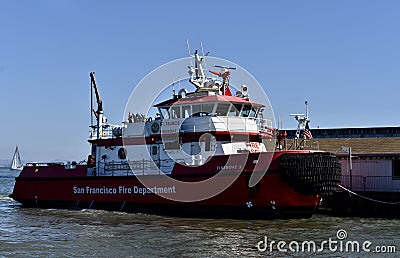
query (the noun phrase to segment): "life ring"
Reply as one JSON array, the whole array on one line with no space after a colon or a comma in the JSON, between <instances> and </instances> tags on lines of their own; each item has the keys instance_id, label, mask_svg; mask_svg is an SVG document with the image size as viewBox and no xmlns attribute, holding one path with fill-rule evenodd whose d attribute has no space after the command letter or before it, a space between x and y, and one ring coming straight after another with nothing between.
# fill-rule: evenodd
<instances>
[{"instance_id":1,"label":"life ring","mask_svg":"<svg viewBox=\"0 0 400 258\"><path fill-rule=\"evenodd\" d=\"M121 159L126 159L127 151L125 148L120 148L118 151L118 157Z\"/></svg>"}]
</instances>

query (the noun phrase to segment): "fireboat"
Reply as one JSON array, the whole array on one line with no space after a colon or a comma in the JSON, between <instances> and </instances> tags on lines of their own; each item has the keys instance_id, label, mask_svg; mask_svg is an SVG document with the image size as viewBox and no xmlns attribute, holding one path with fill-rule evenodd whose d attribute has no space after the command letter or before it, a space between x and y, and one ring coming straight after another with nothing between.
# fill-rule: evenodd
<instances>
[{"instance_id":1,"label":"fireboat","mask_svg":"<svg viewBox=\"0 0 400 258\"><path fill-rule=\"evenodd\" d=\"M330 153L317 150L306 150L302 146L309 121L308 117L297 117L299 137L289 148L281 143L286 141L284 132L272 127L270 121L263 116L264 105L249 98L252 89L243 84L233 96L229 80L235 67L218 66L220 72L208 71L204 68L205 58L196 51L191 57L188 80L195 89L192 93L185 89L174 90L171 98L152 105L156 112L153 117L131 111L121 125L109 125L104 118L103 102L100 95L94 72L90 73L91 92L95 95L97 110L93 109L96 122L92 122L89 140L91 147L87 159L81 162L51 163L27 163L16 180L11 197L25 207L79 209L95 209L176 216L251 219L307 218L312 216L322 197L333 193L340 182L341 170L337 157Z\"/></svg>"}]
</instances>

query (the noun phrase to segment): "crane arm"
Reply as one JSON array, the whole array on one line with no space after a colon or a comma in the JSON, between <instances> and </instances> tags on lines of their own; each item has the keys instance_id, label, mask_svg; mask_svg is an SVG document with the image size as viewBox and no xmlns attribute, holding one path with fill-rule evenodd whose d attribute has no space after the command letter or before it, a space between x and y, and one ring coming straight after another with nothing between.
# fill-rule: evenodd
<instances>
[{"instance_id":1,"label":"crane arm","mask_svg":"<svg viewBox=\"0 0 400 258\"><path fill-rule=\"evenodd\" d=\"M94 72L90 72L91 82L93 88L95 92L97 105L97 111L96 111L99 115L99 113L103 113L103 109L102 100L100 96L100 94L97 85L96 81L95 74Z\"/></svg>"}]
</instances>

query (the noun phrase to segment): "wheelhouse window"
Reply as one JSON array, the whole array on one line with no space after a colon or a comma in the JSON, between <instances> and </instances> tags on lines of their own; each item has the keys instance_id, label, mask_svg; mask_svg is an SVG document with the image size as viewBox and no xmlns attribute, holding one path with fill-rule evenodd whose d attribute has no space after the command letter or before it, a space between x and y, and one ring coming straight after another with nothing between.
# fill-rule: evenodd
<instances>
[{"instance_id":1,"label":"wheelhouse window","mask_svg":"<svg viewBox=\"0 0 400 258\"><path fill-rule=\"evenodd\" d=\"M228 116L239 116L242 108L242 104L233 104L233 105L230 110Z\"/></svg>"},{"instance_id":2,"label":"wheelhouse window","mask_svg":"<svg viewBox=\"0 0 400 258\"><path fill-rule=\"evenodd\" d=\"M229 103L219 103L216 109L216 115L219 116L227 116L229 109L231 104Z\"/></svg>"},{"instance_id":3,"label":"wheelhouse window","mask_svg":"<svg viewBox=\"0 0 400 258\"><path fill-rule=\"evenodd\" d=\"M190 105L182 106L182 118L185 118L193 116L195 117L202 116L208 116L212 114L215 104L213 103L205 103L201 104L195 104L191 106Z\"/></svg>"},{"instance_id":4,"label":"wheelhouse window","mask_svg":"<svg viewBox=\"0 0 400 258\"><path fill-rule=\"evenodd\" d=\"M181 117L180 106L172 106L171 109L171 118L179 118Z\"/></svg>"},{"instance_id":5,"label":"wheelhouse window","mask_svg":"<svg viewBox=\"0 0 400 258\"><path fill-rule=\"evenodd\" d=\"M251 109L251 106L249 105L244 105L243 110L242 108L241 116L244 117L249 117Z\"/></svg>"},{"instance_id":6,"label":"wheelhouse window","mask_svg":"<svg viewBox=\"0 0 400 258\"><path fill-rule=\"evenodd\" d=\"M249 116L249 117L254 118L256 117L258 111L258 107L256 107L252 106Z\"/></svg>"},{"instance_id":7,"label":"wheelhouse window","mask_svg":"<svg viewBox=\"0 0 400 258\"><path fill-rule=\"evenodd\" d=\"M214 103L206 103L202 104L196 104L192 106L192 116L195 117L199 117L208 116L212 114L214 107Z\"/></svg>"},{"instance_id":8,"label":"wheelhouse window","mask_svg":"<svg viewBox=\"0 0 400 258\"><path fill-rule=\"evenodd\" d=\"M241 113L242 117L246 117L253 118L256 116L258 108L256 107L254 107L250 105L244 105Z\"/></svg>"},{"instance_id":9,"label":"wheelhouse window","mask_svg":"<svg viewBox=\"0 0 400 258\"><path fill-rule=\"evenodd\" d=\"M191 113L191 106L189 105L186 105L182 106L182 118L186 118L190 117Z\"/></svg>"},{"instance_id":10,"label":"wheelhouse window","mask_svg":"<svg viewBox=\"0 0 400 258\"><path fill-rule=\"evenodd\" d=\"M203 104L202 105L202 112L209 114L212 114L215 104L213 103L205 103Z\"/></svg>"},{"instance_id":11,"label":"wheelhouse window","mask_svg":"<svg viewBox=\"0 0 400 258\"><path fill-rule=\"evenodd\" d=\"M171 118L170 117L169 111L169 107L161 107L158 109L160 114L161 114L162 118L167 119Z\"/></svg>"},{"instance_id":12,"label":"wheelhouse window","mask_svg":"<svg viewBox=\"0 0 400 258\"><path fill-rule=\"evenodd\" d=\"M201 112L201 105L199 104L195 104L197 105L193 105L192 108L192 116L198 116Z\"/></svg>"}]
</instances>

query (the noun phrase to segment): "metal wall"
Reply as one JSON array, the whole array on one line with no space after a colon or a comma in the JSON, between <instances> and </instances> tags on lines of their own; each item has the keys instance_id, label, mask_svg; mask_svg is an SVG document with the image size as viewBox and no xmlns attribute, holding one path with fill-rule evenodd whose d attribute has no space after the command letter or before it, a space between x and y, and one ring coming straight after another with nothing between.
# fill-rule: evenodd
<instances>
[{"instance_id":1,"label":"metal wall","mask_svg":"<svg viewBox=\"0 0 400 258\"><path fill-rule=\"evenodd\" d=\"M353 164L351 174L350 176L350 171L349 160L345 159L341 159L340 162L342 166L342 182L341 184L345 187L354 191L365 191L388 192L400 192L400 179L393 179L392 170L392 159L356 159L352 160Z\"/></svg>"}]
</instances>

